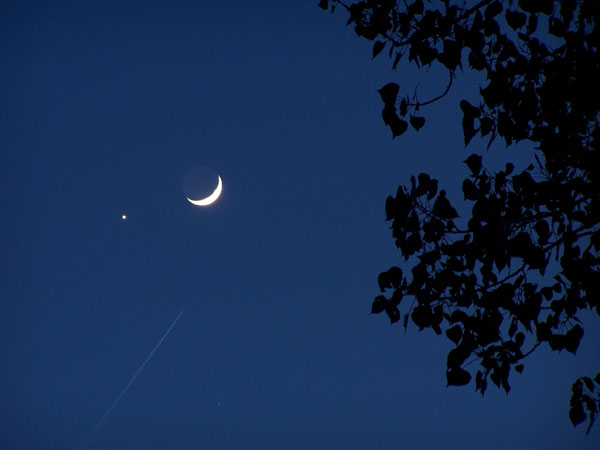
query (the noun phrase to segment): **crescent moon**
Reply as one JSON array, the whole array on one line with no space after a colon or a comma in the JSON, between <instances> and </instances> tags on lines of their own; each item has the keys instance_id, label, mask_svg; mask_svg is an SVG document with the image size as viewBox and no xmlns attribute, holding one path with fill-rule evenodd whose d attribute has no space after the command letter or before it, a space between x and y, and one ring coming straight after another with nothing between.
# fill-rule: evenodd
<instances>
[{"instance_id":1,"label":"crescent moon","mask_svg":"<svg viewBox=\"0 0 600 450\"><path fill-rule=\"evenodd\" d=\"M206 197L202 199L198 200L193 200L188 197L185 198L194 205L199 206L206 206L211 204L215 202L220 196L222 192L222 181L220 176L218 176L218 184L213 193Z\"/></svg>"}]
</instances>

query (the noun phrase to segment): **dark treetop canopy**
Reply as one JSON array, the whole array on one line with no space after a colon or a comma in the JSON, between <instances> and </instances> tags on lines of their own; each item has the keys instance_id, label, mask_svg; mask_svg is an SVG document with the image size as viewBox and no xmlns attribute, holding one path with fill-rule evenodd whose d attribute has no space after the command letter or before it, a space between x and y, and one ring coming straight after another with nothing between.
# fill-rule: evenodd
<instances>
[{"instance_id":1,"label":"dark treetop canopy","mask_svg":"<svg viewBox=\"0 0 600 450\"><path fill-rule=\"evenodd\" d=\"M472 174L461 183L465 201L472 203L471 217L459 219L444 190L438 191L438 181L423 173L386 200L386 212L396 244L411 270L393 267L378 276L381 292L372 303L372 313L386 313L392 323L402 320L406 328L409 318L421 329L430 328L440 336L443 332L456 346L447 356L447 385L467 385L475 374L475 388L484 395L489 379L508 393L511 368L522 373L525 358L542 345L575 353L585 332L578 317L583 309L600 314L600 167L598 115L600 108L600 90L597 84L600 71L600 2L594 0L444 1L365 0L353 3L322 0L318 5L324 9L344 8L357 35L373 42L373 57L386 51L395 69L403 57L420 68L437 65L446 69L448 82L427 100L403 94L399 85L391 82L378 90L384 105L381 116L395 138L411 127L418 131L426 125L423 111L427 105L442 100L452 87L457 70L473 70L486 76L476 105L462 99L460 105L465 146L477 135L488 138L488 146L499 137L507 147L519 141L530 141L535 162L518 174L512 162L495 174L484 167L481 154L473 154L464 161ZM569 416L575 426L588 418L588 432L600 409L600 373L593 378L584 376L573 383Z\"/></svg>"}]
</instances>

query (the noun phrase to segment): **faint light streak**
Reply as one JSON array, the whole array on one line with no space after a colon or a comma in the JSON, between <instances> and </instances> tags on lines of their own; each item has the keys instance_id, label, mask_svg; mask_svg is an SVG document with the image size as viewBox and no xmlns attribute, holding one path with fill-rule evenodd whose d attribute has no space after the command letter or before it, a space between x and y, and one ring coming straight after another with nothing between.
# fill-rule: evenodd
<instances>
[{"instance_id":1,"label":"faint light streak","mask_svg":"<svg viewBox=\"0 0 600 450\"><path fill-rule=\"evenodd\" d=\"M185 310L182 310L147 357L131 378L127 384L110 406L93 429L86 438L79 450L83 450L103 424L110 414L133 383L139 374L168 335L179 319Z\"/></svg>"}]
</instances>

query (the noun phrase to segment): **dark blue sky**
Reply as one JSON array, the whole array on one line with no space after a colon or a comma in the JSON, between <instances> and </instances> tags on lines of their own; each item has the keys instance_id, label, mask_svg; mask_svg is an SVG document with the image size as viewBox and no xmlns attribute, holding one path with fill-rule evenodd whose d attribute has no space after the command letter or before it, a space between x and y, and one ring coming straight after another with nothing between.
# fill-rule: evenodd
<instances>
[{"instance_id":1,"label":"dark blue sky","mask_svg":"<svg viewBox=\"0 0 600 450\"><path fill-rule=\"evenodd\" d=\"M431 449L590 449L600 447L598 424L585 439L583 425L574 430L567 417L570 386L576 377L597 373L599 360L593 344L600 336L598 321L589 323L577 356L540 351L527 361L523 375L512 375L510 396L492 386L483 400L473 387L445 388L445 357L452 343L431 333L389 325L386 317L368 315L380 272L402 262L384 218L384 199L421 170L436 176L454 201L461 201L460 182L468 169L460 162L481 143L464 150L457 101L476 87L470 79L459 80L450 100L430 110L427 124L419 134L412 131L394 141L381 120L378 88L392 79L411 91L417 81L415 70L402 67L394 74L386 57L371 62L369 45L355 37L341 13L333 16L318 9L315 1L145 2L2 2L0 16L1 93L0 124L0 192L3 271L0 310L0 448L9 450L78 449L182 309L185 313L87 446L91 449ZM185 200L181 184L187 169L198 164L210 166L223 177L222 198L210 208L195 208ZM421 85L444 83L433 71ZM514 156L498 146L493 156ZM528 151L518 154L525 165Z\"/></svg>"}]
</instances>

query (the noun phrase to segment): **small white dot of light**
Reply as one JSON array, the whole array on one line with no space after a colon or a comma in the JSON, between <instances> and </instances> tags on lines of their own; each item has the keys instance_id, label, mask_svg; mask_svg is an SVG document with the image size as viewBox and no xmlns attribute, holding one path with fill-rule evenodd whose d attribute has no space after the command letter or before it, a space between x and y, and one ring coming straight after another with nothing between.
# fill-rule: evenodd
<instances>
[{"instance_id":1,"label":"small white dot of light","mask_svg":"<svg viewBox=\"0 0 600 450\"><path fill-rule=\"evenodd\" d=\"M123 220L126 220L127 218L127 216L123 214L122 217Z\"/></svg>"}]
</instances>

